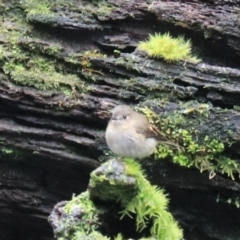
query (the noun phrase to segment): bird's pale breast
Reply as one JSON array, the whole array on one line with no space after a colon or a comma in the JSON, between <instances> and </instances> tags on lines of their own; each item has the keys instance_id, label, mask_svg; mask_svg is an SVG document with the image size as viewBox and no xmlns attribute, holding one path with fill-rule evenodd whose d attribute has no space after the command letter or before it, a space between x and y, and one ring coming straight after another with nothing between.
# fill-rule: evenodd
<instances>
[{"instance_id":1,"label":"bird's pale breast","mask_svg":"<svg viewBox=\"0 0 240 240\"><path fill-rule=\"evenodd\" d=\"M156 147L157 143L157 140L153 138L146 138L141 134L135 133L137 132L132 129L131 130L122 128L114 127L113 129L110 123L106 131L106 139L108 147L116 154L123 157L136 158L142 158L151 155L154 151Z\"/></svg>"}]
</instances>

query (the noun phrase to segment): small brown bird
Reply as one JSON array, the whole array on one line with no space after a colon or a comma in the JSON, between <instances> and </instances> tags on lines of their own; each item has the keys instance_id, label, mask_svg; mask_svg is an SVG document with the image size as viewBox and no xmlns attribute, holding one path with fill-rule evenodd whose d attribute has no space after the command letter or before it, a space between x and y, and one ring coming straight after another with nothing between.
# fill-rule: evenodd
<instances>
[{"instance_id":1,"label":"small brown bird","mask_svg":"<svg viewBox=\"0 0 240 240\"><path fill-rule=\"evenodd\" d=\"M163 142L168 145L174 146L176 148L178 145L171 142L159 131L153 126L149 122L145 115L136 112L132 110L129 106L125 105L120 105L113 108L112 116L107 127L105 136L107 144L111 151L118 155L122 157L135 158L143 158L148 156L152 154L155 150L159 142Z\"/></svg>"}]
</instances>

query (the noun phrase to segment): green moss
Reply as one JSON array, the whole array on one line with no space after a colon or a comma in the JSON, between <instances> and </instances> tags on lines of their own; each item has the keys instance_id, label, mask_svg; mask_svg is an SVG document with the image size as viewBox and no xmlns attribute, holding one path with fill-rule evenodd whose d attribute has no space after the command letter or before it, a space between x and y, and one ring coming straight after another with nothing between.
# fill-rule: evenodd
<instances>
[{"instance_id":1,"label":"green moss","mask_svg":"<svg viewBox=\"0 0 240 240\"><path fill-rule=\"evenodd\" d=\"M70 238L62 237L56 239L61 240L110 240L110 238L106 237L101 234L97 232L93 232L87 235L86 234L81 232L82 231L77 231L75 235Z\"/></svg>"},{"instance_id":2,"label":"green moss","mask_svg":"<svg viewBox=\"0 0 240 240\"><path fill-rule=\"evenodd\" d=\"M77 18L77 20L83 23L88 23L89 25L90 28L92 23L92 28L101 28L101 26L95 19L96 15L99 20L103 21L109 19L113 11L118 8L112 4L107 1L82 1L81 3L77 4L71 1L72 2L61 0L57 0L53 1L47 0L22 0L22 6L27 14L27 19L33 20L35 16L41 15L46 15L51 18L52 17L59 16L57 11L60 7L63 12L65 12L65 17L69 17L72 19ZM44 21L43 17L41 21Z\"/></svg>"},{"instance_id":3,"label":"green moss","mask_svg":"<svg viewBox=\"0 0 240 240\"><path fill-rule=\"evenodd\" d=\"M99 216L103 210L97 209L92 201L89 196L89 192L87 191L78 196L74 197L67 203L63 209L64 215L58 222L58 229L55 233L58 240L80 240L78 239L87 240L110 240L110 238L103 235L98 231L99 226L101 223ZM124 239L121 234L117 234L114 240L122 240ZM150 237L148 238L141 238L141 240L154 240L155 238ZM76 214L80 213L80 215Z\"/></svg>"},{"instance_id":4,"label":"green moss","mask_svg":"<svg viewBox=\"0 0 240 240\"><path fill-rule=\"evenodd\" d=\"M200 124L199 121L203 122L207 120L209 115L210 107L204 104L193 105L192 107L188 106L186 110L179 110L174 112L167 116L160 117L148 108L141 108L140 110L148 117L150 122L154 123L161 131L177 144L181 145L184 148L174 149L167 145L160 144L155 153L155 159L170 157L174 163L178 164L185 167L197 167L201 172L206 170L210 172L210 176L214 176L216 172L226 174L234 180L234 173L240 174L240 166L238 162L228 157L224 152L224 143L220 138L217 131L210 136L205 136L204 138L200 138L195 125ZM188 117L189 113L190 114L195 117L192 118ZM225 144L229 143L229 141L226 137Z\"/></svg>"},{"instance_id":5,"label":"green moss","mask_svg":"<svg viewBox=\"0 0 240 240\"><path fill-rule=\"evenodd\" d=\"M170 212L168 212L168 199L161 189L151 185L146 179L140 166L137 162L132 159L125 159L124 161L126 164L126 172L127 174L136 178L138 186L138 193L131 201L123 203L124 208L126 209L122 212L122 216L127 215L131 216L132 214L136 214L137 229L140 231L147 227L150 221L152 221L152 226L150 231L152 236L158 239L165 240L169 239L174 240L178 240L182 239L182 231L179 227L177 223L174 219Z\"/></svg>"},{"instance_id":6,"label":"green moss","mask_svg":"<svg viewBox=\"0 0 240 240\"><path fill-rule=\"evenodd\" d=\"M63 208L63 215L61 219L59 219L58 226L59 227L55 230L55 234L58 240L80 240L78 239L87 240L110 240L109 238L104 236L99 232L97 231L100 224L99 215L102 210L98 210L90 198L87 190L78 196L72 198Z\"/></svg>"},{"instance_id":7,"label":"green moss","mask_svg":"<svg viewBox=\"0 0 240 240\"><path fill-rule=\"evenodd\" d=\"M3 147L0 147L1 154L4 155L11 155L15 152L14 151L12 148L1 146Z\"/></svg>"},{"instance_id":8,"label":"green moss","mask_svg":"<svg viewBox=\"0 0 240 240\"><path fill-rule=\"evenodd\" d=\"M102 235L101 233L97 232L97 230L100 224L99 215L101 210L97 209L89 197L88 190L78 196L72 198L72 200L67 203L63 209L64 213L64 217L58 222L59 228L55 233L58 240L77 240L81 239L90 240L109 240L109 238Z\"/></svg>"},{"instance_id":9,"label":"green moss","mask_svg":"<svg viewBox=\"0 0 240 240\"><path fill-rule=\"evenodd\" d=\"M119 234L113 239L116 240L125 240L125 238L120 234ZM138 240L155 240L157 239L153 237L145 238L145 237ZM129 240L130 240L130 239L129 238Z\"/></svg>"},{"instance_id":10,"label":"green moss","mask_svg":"<svg viewBox=\"0 0 240 240\"><path fill-rule=\"evenodd\" d=\"M5 145L2 141L0 144L0 160L3 159L9 161L15 160L19 160L26 156L28 156L28 153L22 150L20 150L16 148L9 145Z\"/></svg>"},{"instance_id":11,"label":"green moss","mask_svg":"<svg viewBox=\"0 0 240 240\"><path fill-rule=\"evenodd\" d=\"M79 239L84 240L109 240L111 239L107 237L102 235L101 233L97 232L95 232L95 231L87 235L79 231L72 237L74 238L69 238L69 240L81 240ZM64 237L62 240L66 240Z\"/></svg>"},{"instance_id":12,"label":"green moss","mask_svg":"<svg viewBox=\"0 0 240 240\"><path fill-rule=\"evenodd\" d=\"M113 11L117 9L117 7L107 1L102 0L100 1L87 1L83 3L76 8L76 6L72 6L72 11L76 11L81 12L82 19L88 21L90 21L91 20L87 18L90 18L94 16L98 18L98 19L102 21L107 20L109 19Z\"/></svg>"},{"instance_id":13,"label":"green moss","mask_svg":"<svg viewBox=\"0 0 240 240\"><path fill-rule=\"evenodd\" d=\"M44 42L42 42L36 39L30 38L28 39L24 39L24 41L20 43L24 48L32 52L37 53L42 53L50 56L54 56L57 57L60 53L64 51L64 50L60 45L55 43L56 44L48 44Z\"/></svg>"},{"instance_id":14,"label":"green moss","mask_svg":"<svg viewBox=\"0 0 240 240\"><path fill-rule=\"evenodd\" d=\"M110 17L113 11L117 9L115 6L107 4L103 5L102 4L101 2L98 6L100 7L96 9L98 10L97 11L96 13L99 19L103 21L104 20L108 20Z\"/></svg>"},{"instance_id":15,"label":"green moss","mask_svg":"<svg viewBox=\"0 0 240 240\"><path fill-rule=\"evenodd\" d=\"M229 204L236 207L236 208L240 208L240 201L239 197L231 197L221 196L219 193L216 198L216 202L219 203L219 202Z\"/></svg>"},{"instance_id":16,"label":"green moss","mask_svg":"<svg viewBox=\"0 0 240 240\"><path fill-rule=\"evenodd\" d=\"M4 25L0 26L0 31L7 40L5 43L0 44L0 65L5 74L9 76L9 80L18 85L26 86L35 88L39 90L51 90L63 93L68 96L78 96L88 91L88 87L86 83L80 79L76 74L67 74L61 64L57 60L53 60L48 55L55 55L62 51L61 47L57 45L47 45L42 42L34 41L34 39L26 38L26 31L21 31L27 23L24 25L23 21L14 22L14 30L10 30ZM5 18L11 21L7 17Z\"/></svg>"},{"instance_id":17,"label":"green moss","mask_svg":"<svg viewBox=\"0 0 240 240\"><path fill-rule=\"evenodd\" d=\"M4 69L5 73L9 73L13 81L18 84L33 87L37 89L44 90L57 90L62 92L66 95L71 95L77 92L77 90L83 91L84 85L79 78L75 75L66 74L66 75L58 73L53 69L53 66L49 66L48 71L44 71L41 67L37 68L36 67L28 69L22 65L12 64L6 63L3 69Z\"/></svg>"},{"instance_id":18,"label":"green moss","mask_svg":"<svg viewBox=\"0 0 240 240\"><path fill-rule=\"evenodd\" d=\"M136 230L140 232L150 226L151 228L149 233L150 237L149 239L153 238L164 240L170 239L173 240L180 240L182 236L182 230L181 230L171 214L168 210L168 199L162 190L158 189L156 186L152 186L147 180L139 163L136 162L132 159L125 159L121 162L118 160L113 159L103 164L97 169L91 173L91 177L89 185L90 192L90 196L108 202L119 202L124 210L121 213L121 217L128 216L136 218Z\"/></svg>"},{"instance_id":19,"label":"green moss","mask_svg":"<svg viewBox=\"0 0 240 240\"><path fill-rule=\"evenodd\" d=\"M92 18L94 16L98 18L98 19L102 21L107 20L109 19L113 11L117 9L117 7L107 1L102 0L100 1L86 1L81 4L80 4L77 6L74 4L70 6L68 4L68 10L69 8L74 12L80 12L80 14L83 20L90 23L93 21ZM62 4L63 6L66 5L66 1L63 1Z\"/></svg>"},{"instance_id":20,"label":"green moss","mask_svg":"<svg viewBox=\"0 0 240 240\"><path fill-rule=\"evenodd\" d=\"M51 6L50 1L46 0L22 0L21 3L27 13L27 18L33 15L44 14L48 14L46 15L52 14L51 10Z\"/></svg>"},{"instance_id":21,"label":"green moss","mask_svg":"<svg viewBox=\"0 0 240 240\"><path fill-rule=\"evenodd\" d=\"M47 57L38 57L37 55L31 59L32 53L25 52L17 46L13 46L12 48L5 48L5 52L1 57L6 61L2 62L2 67L5 73L9 75L11 80L15 82L16 84L26 86L33 87L40 90L54 90L57 92L61 92L68 96L72 96L77 95L84 93L88 91L88 87L86 83L80 79L77 75L73 74L66 74L62 72L56 70L57 62L49 60Z\"/></svg>"},{"instance_id":22,"label":"green moss","mask_svg":"<svg viewBox=\"0 0 240 240\"><path fill-rule=\"evenodd\" d=\"M113 239L116 240L123 240L124 239L122 235L123 234L119 234Z\"/></svg>"},{"instance_id":23,"label":"green moss","mask_svg":"<svg viewBox=\"0 0 240 240\"><path fill-rule=\"evenodd\" d=\"M200 60L193 56L191 52L191 44L190 40L187 41L182 37L175 38L171 37L169 33L161 34L156 33L153 35L149 35L149 40L144 42L140 42L138 45L138 49L147 52L147 54L151 57L157 58L161 58L167 61L167 62L178 61L180 60L193 62L197 64Z\"/></svg>"},{"instance_id":24,"label":"green moss","mask_svg":"<svg viewBox=\"0 0 240 240\"><path fill-rule=\"evenodd\" d=\"M54 90L52 91L63 93L68 96L78 96L87 92L89 88L86 83L75 74L68 74L66 69L65 69L60 61L56 60L52 60L51 56L55 56L61 54L63 48L57 44L47 44L43 41L39 41L33 38L29 38L28 36L31 29L26 21L24 21L24 16L20 12L16 22L11 14L5 13L5 17L0 18L2 22L7 22L8 24L1 24L0 31L6 40L7 41L0 44L0 65L5 74L9 76L9 80L18 85L26 86L35 88L39 90ZM27 7L32 8L36 4L39 6L45 5L46 1L23 1L22 4ZM9 22L11 22L11 28L9 29ZM40 7L36 9L43 9Z\"/></svg>"}]
</instances>

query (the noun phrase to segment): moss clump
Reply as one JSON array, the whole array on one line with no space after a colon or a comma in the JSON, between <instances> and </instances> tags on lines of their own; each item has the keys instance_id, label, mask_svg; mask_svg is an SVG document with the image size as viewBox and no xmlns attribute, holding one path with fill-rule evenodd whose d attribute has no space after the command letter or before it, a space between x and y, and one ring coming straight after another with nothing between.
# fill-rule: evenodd
<instances>
[{"instance_id":1,"label":"moss clump","mask_svg":"<svg viewBox=\"0 0 240 240\"><path fill-rule=\"evenodd\" d=\"M89 185L90 196L107 202L111 201L119 202L123 209L121 212L121 217L128 216L136 218L136 230L139 232L145 231L144 235L148 235L149 239L158 239L165 240L169 239L174 240L180 240L182 237L182 231L167 208L168 208L168 199L162 190L158 189L156 186L152 186L147 180L139 163L132 159L125 159L121 162L118 160L110 160L103 164L97 169L91 173L91 177ZM147 230L148 234L145 234Z\"/></svg>"},{"instance_id":2,"label":"moss clump","mask_svg":"<svg viewBox=\"0 0 240 240\"><path fill-rule=\"evenodd\" d=\"M75 5L71 7L71 10L75 12L81 12L81 16L82 20L86 21L90 23L94 21L91 19L94 15L98 19L102 21L109 20L113 11L117 10L117 7L109 2L108 1L104 1L100 0L102 1L87 1L82 4L78 5L77 9Z\"/></svg>"},{"instance_id":3,"label":"moss clump","mask_svg":"<svg viewBox=\"0 0 240 240\"><path fill-rule=\"evenodd\" d=\"M27 14L27 19L31 21L35 20L44 22L49 20L56 21L56 17L59 17L59 9L61 9L61 12L65 12L64 17L69 18L74 21L73 19L79 22L83 23L83 28L86 23L89 25L85 28L98 28L102 29L104 27L97 23L99 22L95 18L100 19L98 20L104 21L109 20L113 11L117 9L115 6L107 1L82 1L81 3L77 4L72 1L57 0L53 1L49 0L25 0L20 2L21 4Z\"/></svg>"},{"instance_id":4,"label":"moss clump","mask_svg":"<svg viewBox=\"0 0 240 240\"><path fill-rule=\"evenodd\" d=\"M168 211L168 199L163 191L152 185L146 180L140 165L132 159L125 159L122 161L112 159L99 167L91 173L90 183L87 191L72 199L60 211L62 216L56 218L54 213L50 221L54 227L54 232L58 240L68 240L89 239L106 240L109 238L101 235L100 231L107 231L107 234L111 235L115 234L115 240L123 239L123 235L119 233L118 229L115 229L116 233L112 233L111 227L115 228L118 226L113 226L110 219L109 224L103 220L107 217L114 219L118 217L130 216L136 218L136 230L139 232L145 230L142 234L147 238L139 238L143 240L159 239L164 240L178 240L182 239L182 231L173 217ZM115 210L109 204L115 207L118 206ZM117 208L123 209L120 213ZM123 219L120 225L124 223Z\"/></svg>"},{"instance_id":5,"label":"moss clump","mask_svg":"<svg viewBox=\"0 0 240 240\"><path fill-rule=\"evenodd\" d=\"M166 240L170 239L173 240L179 240L183 238L182 232L177 223L171 214L167 209L169 200L168 199L161 189L151 185L144 176L143 171L138 163L132 159L125 159L126 167L126 172L127 174L136 178L138 187L138 193L132 200L128 202L122 203L125 208L122 212L123 216L128 215L136 214L137 230L141 231L146 228L150 221L152 221L152 226L150 230L151 236L157 239Z\"/></svg>"},{"instance_id":6,"label":"moss clump","mask_svg":"<svg viewBox=\"0 0 240 240\"><path fill-rule=\"evenodd\" d=\"M1 147L0 148L0 155L11 155L15 152L14 151L13 149L8 147L3 146Z\"/></svg>"},{"instance_id":7,"label":"moss clump","mask_svg":"<svg viewBox=\"0 0 240 240\"><path fill-rule=\"evenodd\" d=\"M20 150L16 148L11 146L12 145L6 145L2 143L0 143L0 162L3 158L3 160L10 160L8 161L18 160L22 159L24 157L28 157L28 152Z\"/></svg>"},{"instance_id":8,"label":"moss clump","mask_svg":"<svg viewBox=\"0 0 240 240\"><path fill-rule=\"evenodd\" d=\"M60 45L56 43L52 43L50 44L43 41L39 41L38 39L34 38L25 38L24 41L20 42L21 47L22 47L25 49L38 54L42 54L51 56L58 57L63 51L64 53L64 48L60 46Z\"/></svg>"},{"instance_id":9,"label":"moss clump","mask_svg":"<svg viewBox=\"0 0 240 240\"><path fill-rule=\"evenodd\" d=\"M182 37L175 38L171 37L169 33L162 34L156 33L152 35L149 36L149 40L144 42L140 42L138 45L138 49L144 51L151 57L157 58L161 58L168 62L177 61L181 60L188 61L195 63L199 63L197 62L201 61L191 54L191 44L190 40L186 40Z\"/></svg>"},{"instance_id":10,"label":"moss clump","mask_svg":"<svg viewBox=\"0 0 240 240\"><path fill-rule=\"evenodd\" d=\"M22 6L24 7L26 12L27 12L27 18L34 15L47 14L47 15L52 14L51 9L50 1L46 0L25 0L21 1Z\"/></svg>"},{"instance_id":11,"label":"moss clump","mask_svg":"<svg viewBox=\"0 0 240 240\"><path fill-rule=\"evenodd\" d=\"M64 213L57 223L58 227L54 231L55 234L58 240L77 240L81 239L92 240L109 240L109 238L105 237L97 231L100 224L99 215L101 211L97 209L89 197L88 190L78 196L72 198L72 200L68 202L62 210Z\"/></svg>"}]
</instances>

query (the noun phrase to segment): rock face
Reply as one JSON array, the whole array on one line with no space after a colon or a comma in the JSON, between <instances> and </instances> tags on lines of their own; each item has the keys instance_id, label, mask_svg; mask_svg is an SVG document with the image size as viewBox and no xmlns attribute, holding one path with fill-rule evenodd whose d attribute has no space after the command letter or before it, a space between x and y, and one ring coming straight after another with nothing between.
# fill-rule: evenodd
<instances>
[{"instance_id":1,"label":"rock face","mask_svg":"<svg viewBox=\"0 0 240 240\"><path fill-rule=\"evenodd\" d=\"M15 1L3 1L0 5L1 32L0 37L0 151L0 239L5 240L53 239L53 234L47 218L55 204L85 190L89 180L89 175L106 157L107 149L104 138L104 132L109 116L109 110L117 104L124 103L151 108L163 118L180 114L187 118L182 127L189 130L195 142L203 143L205 138L217 139L216 145L224 144L225 148L216 155L210 147L213 159L199 158L199 153L191 152L190 155L195 157L191 168L182 167L179 158L173 164L170 158L156 162L151 157L146 167L151 182L165 188L171 200L169 209L183 228L186 240L236 240L240 238L239 222L240 190L239 171L240 118L239 109L240 75L239 60L240 24L239 19L240 1L210 1L190 0L186 2L180 1L113 1L53 1L35 0ZM161 59L153 59L137 49L137 44L156 32L169 32L174 36L183 35L192 40L193 51L203 60L199 64L186 63L182 61L168 63ZM206 112L204 103L209 107L207 116L201 117ZM200 173L199 169L208 171Z\"/></svg>"}]
</instances>

